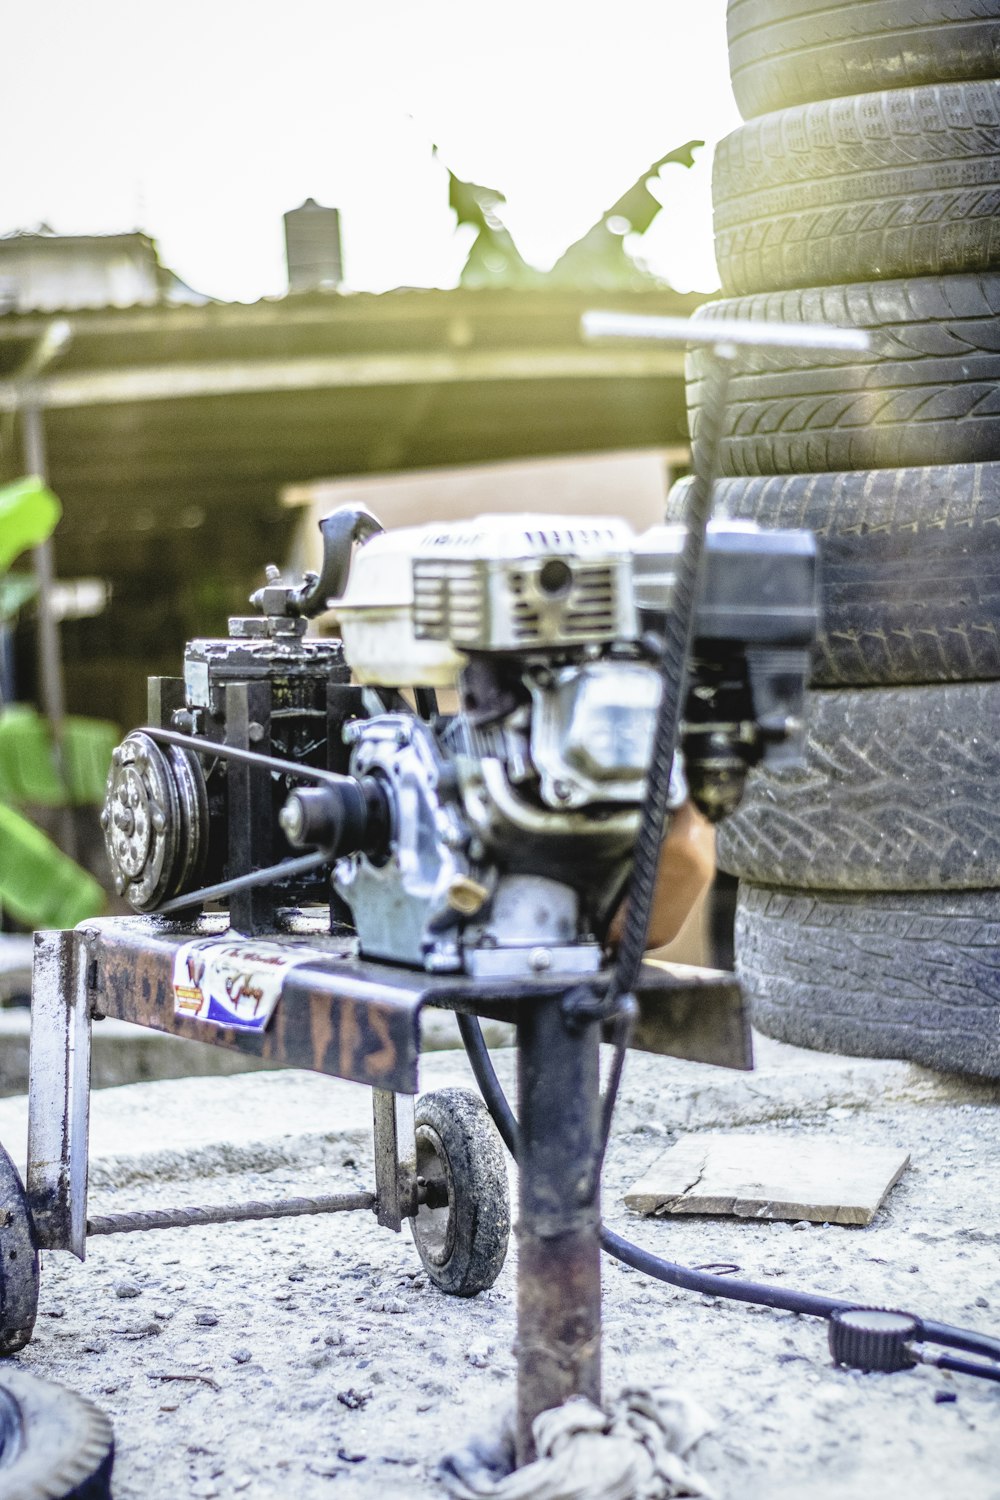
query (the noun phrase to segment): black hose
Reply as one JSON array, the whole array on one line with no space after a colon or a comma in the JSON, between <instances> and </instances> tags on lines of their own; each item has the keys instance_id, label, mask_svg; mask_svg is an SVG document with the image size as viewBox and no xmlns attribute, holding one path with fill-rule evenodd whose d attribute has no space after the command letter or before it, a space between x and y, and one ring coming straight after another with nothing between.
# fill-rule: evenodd
<instances>
[{"instance_id":1,"label":"black hose","mask_svg":"<svg viewBox=\"0 0 1000 1500\"><path fill-rule=\"evenodd\" d=\"M1000 1382L1000 1368L987 1366L975 1362L958 1359L943 1354L927 1362L937 1368L958 1373L972 1375L989 1380Z\"/></svg>"},{"instance_id":2,"label":"black hose","mask_svg":"<svg viewBox=\"0 0 1000 1500\"><path fill-rule=\"evenodd\" d=\"M858 1307L857 1302L696 1270L659 1257L601 1225L600 1244L606 1252L643 1273L681 1289L809 1316L828 1319L834 1312ZM497 1076L477 1018L471 1015L458 1015L459 1028L476 1082L506 1147L516 1160L519 1154L519 1127ZM917 1316L918 1339L976 1354L1000 1362L1000 1339ZM943 1362L947 1356L935 1362L946 1368L995 1380L1000 1379L1000 1371L962 1361Z\"/></svg>"}]
</instances>

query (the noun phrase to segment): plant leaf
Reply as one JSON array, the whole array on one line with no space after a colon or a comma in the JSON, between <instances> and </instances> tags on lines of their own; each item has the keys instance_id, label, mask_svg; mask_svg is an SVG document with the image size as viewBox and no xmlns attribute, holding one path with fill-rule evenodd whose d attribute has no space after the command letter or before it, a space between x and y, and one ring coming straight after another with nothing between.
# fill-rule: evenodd
<instances>
[{"instance_id":1,"label":"plant leaf","mask_svg":"<svg viewBox=\"0 0 1000 1500\"><path fill-rule=\"evenodd\" d=\"M61 515L61 506L57 498L37 476L29 476L0 487L0 572L6 571L13 559L27 548L37 546L51 535Z\"/></svg>"},{"instance_id":2,"label":"plant leaf","mask_svg":"<svg viewBox=\"0 0 1000 1500\"><path fill-rule=\"evenodd\" d=\"M32 927L69 928L104 909L105 894L98 882L66 855L43 833L19 813L0 803L0 901L19 922Z\"/></svg>"},{"instance_id":3,"label":"plant leaf","mask_svg":"<svg viewBox=\"0 0 1000 1500\"><path fill-rule=\"evenodd\" d=\"M0 799L17 804L35 804L47 806L98 804L103 801L108 767L118 736L117 727L107 721L71 716L64 721L63 744L64 783L56 772L50 727L31 705L15 704L0 711Z\"/></svg>"}]
</instances>

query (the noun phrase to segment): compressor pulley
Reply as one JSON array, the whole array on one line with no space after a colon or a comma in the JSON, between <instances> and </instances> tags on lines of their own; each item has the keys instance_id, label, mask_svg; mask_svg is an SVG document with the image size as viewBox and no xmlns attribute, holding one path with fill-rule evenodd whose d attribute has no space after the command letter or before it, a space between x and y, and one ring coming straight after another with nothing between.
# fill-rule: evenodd
<instances>
[{"instance_id":1,"label":"compressor pulley","mask_svg":"<svg viewBox=\"0 0 1000 1500\"><path fill-rule=\"evenodd\" d=\"M209 814L205 778L197 756L174 745L159 746L149 735L136 730L114 751L101 818L114 875L115 890L139 911L153 911L164 901L199 884L207 856Z\"/></svg>"}]
</instances>

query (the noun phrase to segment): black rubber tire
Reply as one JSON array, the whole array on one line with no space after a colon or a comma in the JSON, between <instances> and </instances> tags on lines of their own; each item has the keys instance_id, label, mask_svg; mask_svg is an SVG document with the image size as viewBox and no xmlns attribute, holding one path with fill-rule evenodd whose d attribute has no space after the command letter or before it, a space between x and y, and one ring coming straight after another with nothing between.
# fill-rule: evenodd
<instances>
[{"instance_id":1,"label":"black rubber tire","mask_svg":"<svg viewBox=\"0 0 1000 1500\"><path fill-rule=\"evenodd\" d=\"M1000 737L1000 681L939 686L832 690L807 693L805 766L751 771L741 809L719 826L717 849L720 868L756 883L830 890L909 890L994 888L1000 886Z\"/></svg>"},{"instance_id":2,"label":"black rubber tire","mask_svg":"<svg viewBox=\"0 0 1000 1500\"><path fill-rule=\"evenodd\" d=\"M858 1056L908 1059L940 1070L1000 1078L1000 893L993 891L839 894L817 891L776 890L741 883L736 916L737 965L754 1024L767 1035L796 1045Z\"/></svg>"},{"instance_id":3,"label":"black rubber tire","mask_svg":"<svg viewBox=\"0 0 1000 1500\"><path fill-rule=\"evenodd\" d=\"M1000 678L1000 467L1000 463L721 480L715 489L716 514L754 522L767 529L804 528L818 534L820 550L821 633L814 650L811 680L813 686L898 685ZM669 494L667 519L682 519L688 480L681 480Z\"/></svg>"},{"instance_id":4,"label":"black rubber tire","mask_svg":"<svg viewBox=\"0 0 1000 1500\"><path fill-rule=\"evenodd\" d=\"M891 90L779 111L742 127L721 142L715 154L713 176L715 248L723 290L730 295L878 278L984 271L1000 265L1000 80Z\"/></svg>"},{"instance_id":5,"label":"black rubber tire","mask_svg":"<svg viewBox=\"0 0 1000 1500\"><path fill-rule=\"evenodd\" d=\"M5 1368L0 1376L0 1494L7 1500L109 1500L114 1451L113 1428L107 1416L91 1403L66 1388L41 1380L23 1370Z\"/></svg>"},{"instance_id":6,"label":"black rubber tire","mask_svg":"<svg viewBox=\"0 0 1000 1500\"><path fill-rule=\"evenodd\" d=\"M6 1151L0 1146L0 1357L16 1353L28 1344L33 1334L39 1298L39 1257L35 1243L33 1226L20 1176Z\"/></svg>"},{"instance_id":7,"label":"black rubber tire","mask_svg":"<svg viewBox=\"0 0 1000 1500\"><path fill-rule=\"evenodd\" d=\"M798 0L729 0L727 19L730 64L734 93L744 119L807 101L933 82L1000 76L1000 0Z\"/></svg>"},{"instance_id":8,"label":"black rubber tire","mask_svg":"<svg viewBox=\"0 0 1000 1500\"><path fill-rule=\"evenodd\" d=\"M439 1184L447 1189L447 1208L422 1205L410 1223L417 1249L430 1280L444 1293L469 1298L493 1285L505 1261L511 1232L509 1185L501 1139L482 1099L471 1091L448 1087L423 1096L416 1105L417 1175L430 1185Z\"/></svg>"},{"instance_id":9,"label":"black rubber tire","mask_svg":"<svg viewBox=\"0 0 1000 1500\"><path fill-rule=\"evenodd\" d=\"M868 354L744 349L732 378L719 455L720 473L727 476L884 468L1000 460L1000 273L875 282L772 293L704 304L695 317L710 322L722 317L837 325L871 330L873 347ZM702 388L711 354L699 347L688 355L688 402L693 442L700 440Z\"/></svg>"}]
</instances>

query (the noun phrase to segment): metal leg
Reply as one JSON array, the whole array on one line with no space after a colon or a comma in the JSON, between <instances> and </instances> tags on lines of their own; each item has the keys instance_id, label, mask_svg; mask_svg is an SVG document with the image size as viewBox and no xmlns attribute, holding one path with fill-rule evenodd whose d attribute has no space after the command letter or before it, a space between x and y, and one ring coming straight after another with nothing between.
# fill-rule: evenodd
<instances>
[{"instance_id":1,"label":"metal leg","mask_svg":"<svg viewBox=\"0 0 1000 1500\"><path fill-rule=\"evenodd\" d=\"M86 1233L91 1044L91 1022L88 987L88 935L81 931L49 931L36 934L33 977L29 1077L28 1157L26 1191L39 1247L69 1250L81 1260L85 1259Z\"/></svg>"},{"instance_id":2,"label":"metal leg","mask_svg":"<svg viewBox=\"0 0 1000 1500\"><path fill-rule=\"evenodd\" d=\"M373 1088L373 1109L376 1203L377 1222L381 1225L399 1232L404 1218L413 1216L416 1206L416 1149L413 1096Z\"/></svg>"},{"instance_id":3,"label":"metal leg","mask_svg":"<svg viewBox=\"0 0 1000 1500\"><path fill-rule=\"evenodd\" d=\"M228 819L229 843L227 876L269 867L274 858L272 826L273 816L271 778L246 764L231 763L229 767ZM271 689L268 682L231 682L226 689L226 744L270 754ZM275 894L272 886L247 889L234 893L229 902L231 926L238 932L250 935L270 931L274 926Z\"/></svg>"},{"instance_id":4,"label":"metal leg","mask_svg":"<svg viewBox=\"0 0 1000 1500\"><path fill-rule=\"evenodd\" d=\"M520 1466L535 1458L531 1424L541 1411L558 1405L575 1393L600 1402L601 1299L599 1230L600 1222L599 1186L592 1179L600 1128L599 1063L599 1022L588 1022L570 1032L562 1016L560 996L541 998L525 1007L518 1028L520 1151L519 1167L520 1193L517 1362L518 1369L517 1459Z\"/></svg>"}]
</instances>

